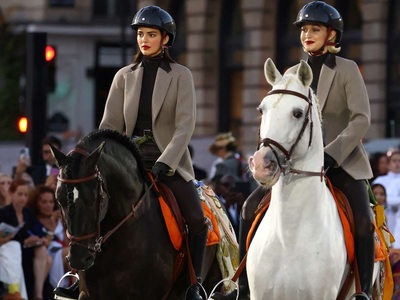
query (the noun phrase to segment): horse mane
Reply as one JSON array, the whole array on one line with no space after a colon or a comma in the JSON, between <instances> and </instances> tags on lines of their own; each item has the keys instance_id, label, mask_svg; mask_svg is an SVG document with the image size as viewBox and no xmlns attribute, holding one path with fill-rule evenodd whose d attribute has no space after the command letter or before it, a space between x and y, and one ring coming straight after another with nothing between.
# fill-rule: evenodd
<instances>
[{"instance_id":1,"label":"horse mane","mask_svg":"<svg viewBox=\"0 0 400 300\"><path fill-rule=\"evenodd\" d=\"M151 183L151 180L144 166L142 156L138 147L136 143L130 138L126 134L122 134L117 131L109 129L96 129L83 138L78 142L77 147L81 147L83 148L88 144L96 140L107 138L111 139L116 142L120 144L129 150L133 155L137 162L138 168L140 173L146 181L147 183Z\"/></svg>"},{"instance_id":2,"label":"horse mane","mask_svg":"<svg viewBox=\"0 0 400 300\"><path fill-rule=\"evenodd\" d=\"M317 109L317 111L321 125L322 125L323 121L322 123L322 114L320 104L317 96L314 92L310 86L309 89L311 89L311 95L313 102Z\"/></svg>"}]
</instances>

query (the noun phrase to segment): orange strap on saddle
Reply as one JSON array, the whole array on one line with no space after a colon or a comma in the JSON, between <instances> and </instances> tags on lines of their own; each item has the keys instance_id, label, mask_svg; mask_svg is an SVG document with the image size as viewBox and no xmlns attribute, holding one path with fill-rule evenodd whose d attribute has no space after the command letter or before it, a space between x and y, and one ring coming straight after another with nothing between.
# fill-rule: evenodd
<instances>
[{"instance_id":1,"label":"orange strap on saddle","mask_svg":"<svg viewBox=\"0 0 400 300\"><path fill-rule=\"evenodd\" d=\"M170 189L166 185L161 182L155 183L151 173L149 173L150 178L154 183L154 187L158 193L158 198L161 209L171 241L174 247L177 251L181 250L182 246L183 238L187 234L184 220L176 201Z\"/></svg>"},{"instance_id":2,"label":"orange strap on saddle","mask_svg":"<svg viewBox=\"0 0 400 300\"><path fill-rule=\"evenodd\" d=\"M179 208L175 199L171 191L166 185L161 182L157 182L154 186L159 193L158 199L168 232L172 243L175 249L178 251L182 248L183 239L183 235L186 234L185 229L185 224ZM201 201L201 203L205 219L209 221L213 229L208 231L207 241L206 245L209 246L219 243L220 239L220 234L218 222L214 214L210 208L205 201Z\"/></svg>"},{"instance_id":3,"label":"orange strap on saddle","mask_svg":"<svg viewBox=\"0 0 400 300\"><path fill-rule=\"evenodd\" d=\"M325 177L328 186L335 201L338 211L343 228L344 235L346 248L347 252L348 263L351 264L354 262L355 255L354 232L354 222L352 210L348 201L344 193L332 185L329 179Z\"/></svg>"}]
</instances>

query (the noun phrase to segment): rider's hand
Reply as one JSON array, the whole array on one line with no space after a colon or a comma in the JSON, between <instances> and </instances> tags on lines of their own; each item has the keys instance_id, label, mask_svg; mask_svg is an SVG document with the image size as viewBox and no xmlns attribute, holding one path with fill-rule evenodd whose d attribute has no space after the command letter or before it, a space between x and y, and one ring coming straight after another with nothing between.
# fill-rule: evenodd
<instances>
[{"instance_id":1,"label":"rider's hand","mask_svg":"<svg viewBox=\"0 0 400 300\"><path fill-rule=\"evenodd\" d=\"M335 159L330 156L329 154L325 153L324 154L324 167L325 171L328 167L331 169L336 165L336 163Z\"/></svg>"},{"instance_id":2,"label":"rider's hand","mask_svg":"<svg viewBox=\"0 0 400 300\"><path fill-rule=\"evenodd\" d=\"M164 163L160 162L156 162L153 167L152 170L153 175L156 177L162 175L166 175L168 174L170 170L169 166Z\"/></svg>"}]
</instances>

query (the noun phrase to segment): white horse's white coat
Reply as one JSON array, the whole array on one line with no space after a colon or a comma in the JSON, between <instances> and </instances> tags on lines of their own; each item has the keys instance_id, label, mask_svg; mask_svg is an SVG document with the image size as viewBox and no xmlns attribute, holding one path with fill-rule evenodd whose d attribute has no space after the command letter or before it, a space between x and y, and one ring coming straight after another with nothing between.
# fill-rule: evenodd
<instances>
[{"instance_id":1,"label":"white horse's white coat","mask_svg":"<svg viewBox=\"0 0 400 300\"><path fill-rule=\"evenodd\" d=\"M335 300L340 288L347 260L343 231L335 203L329 190L319 176L310 176L289 174L277 176L272 182L277 181L272 188L272 196L270 205L250 245L247 260L247 272L252 300L283 300L290 299L303 300ZM267 137L278 142L289 151L298 136L306 115L308 104L304 99L291 95L276 94L265 97L259 106L262 116L260 131L261 140ZM313 127L310 147L309 142L311 132L308 125L304 132L291 157L292 168L307 171L320 172L323 165L323 145L321 124L316 97L312 96L312 115ZM310 67L303 60L296 74L281 76L271 59L265 62L265 75L268 82L276 89L294 90L308 97L312 76ZM267 163L275 158L269 147L261 147L249 160L250 169L257 181L269 185L274 172ZM304 112L299 119L299 112Z\"/></svg>"}]
</instances>

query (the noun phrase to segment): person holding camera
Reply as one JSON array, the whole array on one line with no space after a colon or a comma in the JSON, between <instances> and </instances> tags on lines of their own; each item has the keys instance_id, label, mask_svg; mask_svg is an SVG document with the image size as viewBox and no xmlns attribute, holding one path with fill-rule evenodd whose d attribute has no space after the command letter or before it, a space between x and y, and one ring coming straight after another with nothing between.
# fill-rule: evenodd
<instances>
[{"instance_id":1,"label":"person holding camera","mask_svg":"<svg viewBox=\"0 0 400 300\"><path fill-rule=\"evenodd\" d=\"M55 163L55 160L52 154L50 148L50 144L61 151L62 145L61 140L55 136L51 135L46 137L42 140L41 145L42 163L35 165L31 165L30 155L29 154L29 148L25 148L21 149L21 154L17 166L15 170L15 178L23 178L26 180L28 174L32 179L34 186L44 184L51 187L55 190L56 184L57 182L58 168Z\"/></svg>"}]
</instances>

